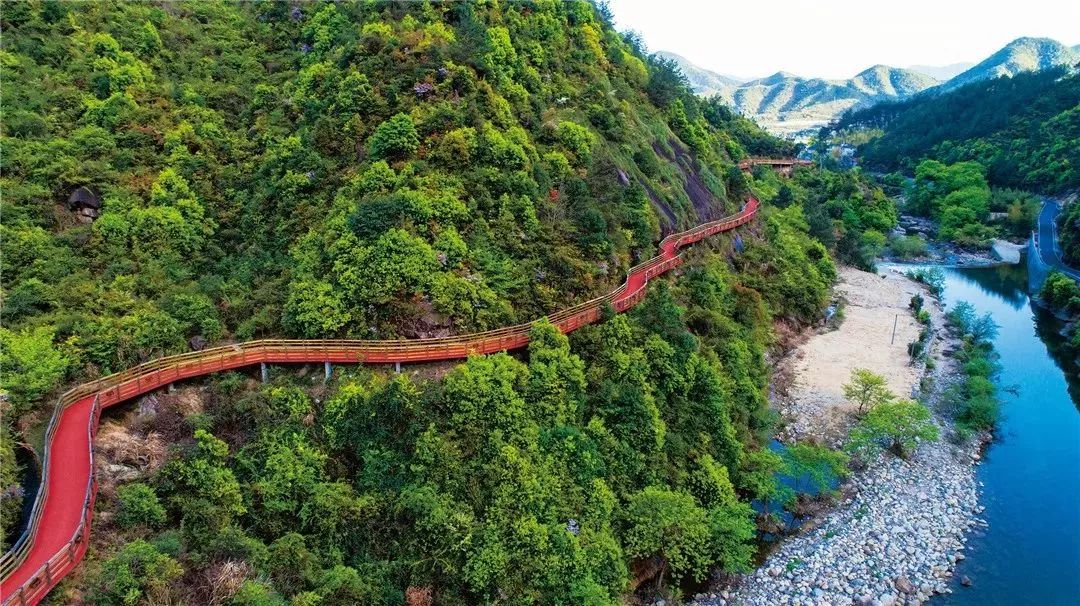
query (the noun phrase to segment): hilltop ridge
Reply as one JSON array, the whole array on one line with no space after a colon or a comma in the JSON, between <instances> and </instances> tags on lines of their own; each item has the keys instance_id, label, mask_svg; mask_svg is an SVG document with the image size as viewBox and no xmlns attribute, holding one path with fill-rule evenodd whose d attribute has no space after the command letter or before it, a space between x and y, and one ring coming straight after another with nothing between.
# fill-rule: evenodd
<instances>
[{"instance_id":1,"label":"hilltop ridge","mask_svg":"<svg viewBox=\"0 0 1080 606\"><path fill-rule=\"evenodd\" d=\"M952 90L973 82L1005 76L1013 76L1019 73L1030 71L1038 71L1061 65L1074 66L1080 62L1080 52L1057 41L1047 38L1021 37L1011 42L979 63L941 85L941 90Z\"/></svg>"}]
</instances>

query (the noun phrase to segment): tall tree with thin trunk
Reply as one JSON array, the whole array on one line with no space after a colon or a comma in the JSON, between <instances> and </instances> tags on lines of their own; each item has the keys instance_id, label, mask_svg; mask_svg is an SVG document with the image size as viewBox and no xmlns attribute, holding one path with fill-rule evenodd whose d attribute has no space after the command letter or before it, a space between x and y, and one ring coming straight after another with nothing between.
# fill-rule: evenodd
<instances>
[{"instance_id":1,"label":"tall tree with thin trunk","mask_svg":"<svg viewBox=\"0 0 1080 606\"><path fill-rule=\"evenodd\" d=\"M888 389L887 383L884 377L864 368L854 368L851 374L851 381L843 386L844 397L857 405L856 414L861 417L874 407L880 404L893 401L895 397Z\"/></svg>"}]
</instances>

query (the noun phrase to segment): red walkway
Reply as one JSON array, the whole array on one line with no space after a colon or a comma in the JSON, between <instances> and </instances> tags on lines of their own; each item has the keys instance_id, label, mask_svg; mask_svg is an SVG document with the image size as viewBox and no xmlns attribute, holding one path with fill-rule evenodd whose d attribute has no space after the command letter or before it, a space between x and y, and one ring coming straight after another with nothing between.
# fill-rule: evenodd
<instances>
[{"instance_id":1,"label":"red walkway","mask_svg":"<svg viewBox=\"0 0 1080 606\"><path fill-rule=\"evenodd\" d=\"M93 504L97 488L93 462L92 443L101 409L153 390L177 380L260 363L294 363L317 362L360 363L414 362L459 359L472 355L516 349L527 345L532 322L516 326L462 336L432 339L373 341L351 340L261 340L162 358L75 388L62 396L48 432L42 483L26 539L0 558L0 599L5 604L37 604L60 579L78 564L87 548ZM730 230L751 221L758 210L759 202L751 197L739 213L664 238L657 256L630 269L625 283L610 294L547 316L561 331L568 332L599 319L606 304L621 312L635 305L644 295L648 280L681 264L680 248L714 234Z\"/></svg>"}]
</instances>

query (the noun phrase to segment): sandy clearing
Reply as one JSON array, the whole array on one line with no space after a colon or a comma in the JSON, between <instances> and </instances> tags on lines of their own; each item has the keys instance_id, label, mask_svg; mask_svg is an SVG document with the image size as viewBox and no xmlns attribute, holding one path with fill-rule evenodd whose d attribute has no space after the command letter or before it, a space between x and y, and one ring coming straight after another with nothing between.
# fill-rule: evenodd
<instances>
[{"instance_id":1,"label":"sandy clearing","mask_svg":"<svg viewBox=\"0 0 1080 606\"><path fill-rule=\"evenodd\" d=\"M921 328L908 308L911 297L917 293L925 293L922 287L895 271L883 271L880 275L842 266L835 294L846 302L839 329L814 335L799 347L792 358L789 375L794 378L780 407L789 422L789 436L796 439L806 436L822 437L833 443L842 437L852 421L853 406L843 397L842 387L849 379L853 368L866 368L887 378L890 390L902 398L911 396L921 377L921 367L911 365L907 349L909 343L917 339Z\"/></svg>"}]
</instances>

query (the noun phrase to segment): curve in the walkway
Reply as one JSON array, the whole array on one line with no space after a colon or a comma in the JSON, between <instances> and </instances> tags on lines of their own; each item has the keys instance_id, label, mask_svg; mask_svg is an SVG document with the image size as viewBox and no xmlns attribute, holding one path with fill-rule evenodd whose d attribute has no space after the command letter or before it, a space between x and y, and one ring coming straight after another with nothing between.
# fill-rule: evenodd
<instances>
[{"instance_id":1,"label":"curve in the walkway","mask_svg":"<svg viewBox=\"0 0 1080 606\"><path fill-rule=\"evenodd\" d=\"M179 380L261 363L385 363L448 360L520 348L528 344L531 323L454 337L408 340L259 340L160 358L79 386L61 396L47 430L41 480L29 527L11 549L0 558L0 602L22 606L37 604L59 580L77 565L87 550L94 501L97 491L93 445L101 410ZM678 250L714 234L729 231L754 219L760 202L751 196L739 213L663 238L658 255L630 269L625 282L611 293L547 316L564 334L598 320L607 305L623 313L643 298L648 281L683 263ZM755 164L791 168L797 161L752 159L739 165L744 170Z\"/></svg>"}]
</instances>

